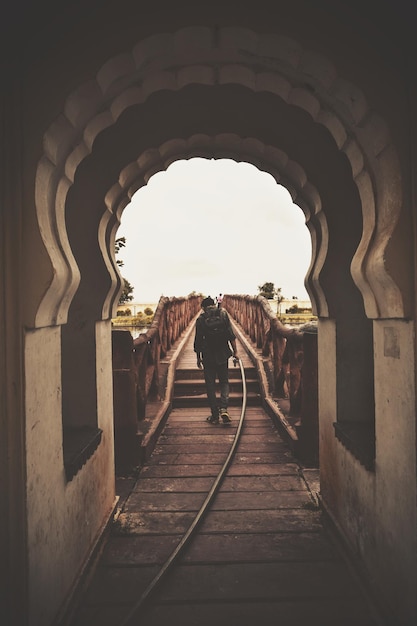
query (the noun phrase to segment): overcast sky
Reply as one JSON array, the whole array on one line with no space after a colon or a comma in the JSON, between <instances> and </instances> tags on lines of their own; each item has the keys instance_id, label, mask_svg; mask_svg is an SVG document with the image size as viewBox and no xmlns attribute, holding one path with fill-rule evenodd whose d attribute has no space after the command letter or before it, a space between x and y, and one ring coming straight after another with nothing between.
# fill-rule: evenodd
<instances>
[{"instance_id":1,"label":"overcast sky","mask_svg":"<svg viewBox=\"0 0 417 626\"><path fill-rule=\"evenodd\" d=\"M156 303L161 296L185 296L193 291L214 297L219 293L258 295L258 285L270 282L281 288L284 298L308 299L303 283L311 259L311 243L304 216L300 208L292 203L289 193L270 176L247 163L237 163L227 159L211 160L197 158L187 161L176 161L167 170L154 175L146 186L139 190L124 211L116 237L126 236L126 247L119 252L118 258L125 263L120 272L134 287L133 302Z\"/></svg>"}]
</instances>

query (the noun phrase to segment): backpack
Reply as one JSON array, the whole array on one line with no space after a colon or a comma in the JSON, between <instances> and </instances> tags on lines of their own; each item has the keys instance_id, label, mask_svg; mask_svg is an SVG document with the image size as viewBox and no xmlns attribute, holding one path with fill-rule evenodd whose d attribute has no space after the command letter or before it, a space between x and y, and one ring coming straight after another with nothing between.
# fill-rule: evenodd
<instances>
[{"instance_id":1,"label":"backpack","mask_svg":"<svg viewBox=\"0 0 417 626\"><path fill-rule=\"evenodd\" d=\"M215 308L210 308L205 311L203 318L204 322L204 333L206 337L210 340L212 339L216 340L221 338L225 338L227 329L222 310Z\"/></svg>"}]
</instances>

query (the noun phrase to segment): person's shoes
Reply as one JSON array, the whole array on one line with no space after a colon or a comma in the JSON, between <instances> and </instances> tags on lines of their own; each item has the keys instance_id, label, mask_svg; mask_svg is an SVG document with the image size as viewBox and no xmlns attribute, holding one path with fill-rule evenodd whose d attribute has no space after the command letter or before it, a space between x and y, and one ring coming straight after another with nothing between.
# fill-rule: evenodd
<instances>
[{"instance_id":1,"label":"person's shoes","mask_svg":"<svg viewBox=\"0 0 417 626\"><path fill-rule=\"evenodd\" d=\"M206 420L207 421L212 424L217 424L219 423L219 419L218 415L211 415L207 417Z\"/></svg>"},{"instance_id":2,"label":"person's shoes","mask_svg":"<svg viewBox=\"0 0 417 626\"><path fill-rule=\"evenodd\" d=\"M227 424L231 422L231 419L228 413L227 409L223 408L224 409L220 409L220 416L224 424Z\"/></svg>"}]
</instances>

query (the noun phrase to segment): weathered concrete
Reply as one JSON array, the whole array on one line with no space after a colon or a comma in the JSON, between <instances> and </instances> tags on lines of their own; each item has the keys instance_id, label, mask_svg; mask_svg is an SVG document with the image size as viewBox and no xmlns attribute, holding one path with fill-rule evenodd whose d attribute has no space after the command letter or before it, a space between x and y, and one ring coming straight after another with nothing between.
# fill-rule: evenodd
<instances>
[{"instance_id":1,"label":"weathered concrete","mask_svg":"<svg viewBox=\"0 0 417 626\"><path fill-rule=\"evenodd\" d=\"M283 623L300 624L301 616L314 626L329 625L333 623L371 625L376 623L349 570L326 533L319 509L309 490L302 470L262 409L249 408L238 452L207 515L160 590L151 595L149 606L143 606L135 618L156 624L166 624L168 605L180 624L237 623L248 626L256 620L263 624ZM144 466L120 514L83 602L69 626L85 626L93 618L100 623L112 624L121 623L146 585L175 548L182 532L186 531L212 485L216 470L226 458L236 427L240 411L237 407L230 410L233 420L231 428L209 425L205 420L206 410L181 408L172 412L149 462ZM243 451L247 448L255 451L257 464ZM222 454L213 454L212 447L222 448ZM270 442L266 452L265 441Z\"/></svg>"},{"instance_id":2,"label":"weathered concrete","mask_svg":"<svg viewBox=\"0 0 417 626\"><path fill-rule=\"evenodd\" d=\"M416 254L416 42L411 3L398 1L393 12L389 3L368 0L334 1L253 2L214 0L208 4L184 0L149 3L74 0L70 2L11 3L1 26L3 70L0 260L0 423L2 515L0 528L1 578L6 581L4 619L10 623L49 626L65 605L109 515L114 487L109 323L122 285L114 257L114 241L123 210L134 192L173 161L196 156L250 161L284 184L303 211L312 240L312 257L305 284L319 319L319 420L323 502L383 602L387 621L402 626L416 624L416 343L414 323L416 316L415 262ZM66 426L93 429L102 439L69 483L65 479ZM267 233L270 246L275 244L275 233ZM74 523L74 515L82 515L83 525Z\"/></svg>"}]
</instances>

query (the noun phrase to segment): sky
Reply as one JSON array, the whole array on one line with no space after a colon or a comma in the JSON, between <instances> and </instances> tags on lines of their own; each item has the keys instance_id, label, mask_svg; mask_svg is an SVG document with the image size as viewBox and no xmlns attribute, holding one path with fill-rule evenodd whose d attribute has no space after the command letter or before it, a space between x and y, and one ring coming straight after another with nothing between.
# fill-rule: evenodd
<instances>
[{"instance_id":1,"label":"sky","mask_svg":"<svg viewBox=\"0 0 417 626\"><path fill-rule=\"evenodd\" d=\"M276 182L272 176L245 162L238 163L227 159L210 159L194 158L187 161L176 161L165 171L153 175L146 186L137 191L124 211L116 237L126 237L126 245L116 257L124 263L120 273L134 286L133 301L139 303L157 303L161 296L186 296L193 291L214 297L220 293L258 295L258 287L266 282L273 282L285 298L309 299L303 283L311 260L311 242L304 215L299 207L293 204L288 191Z\"/></svg>"}]
</instances>

